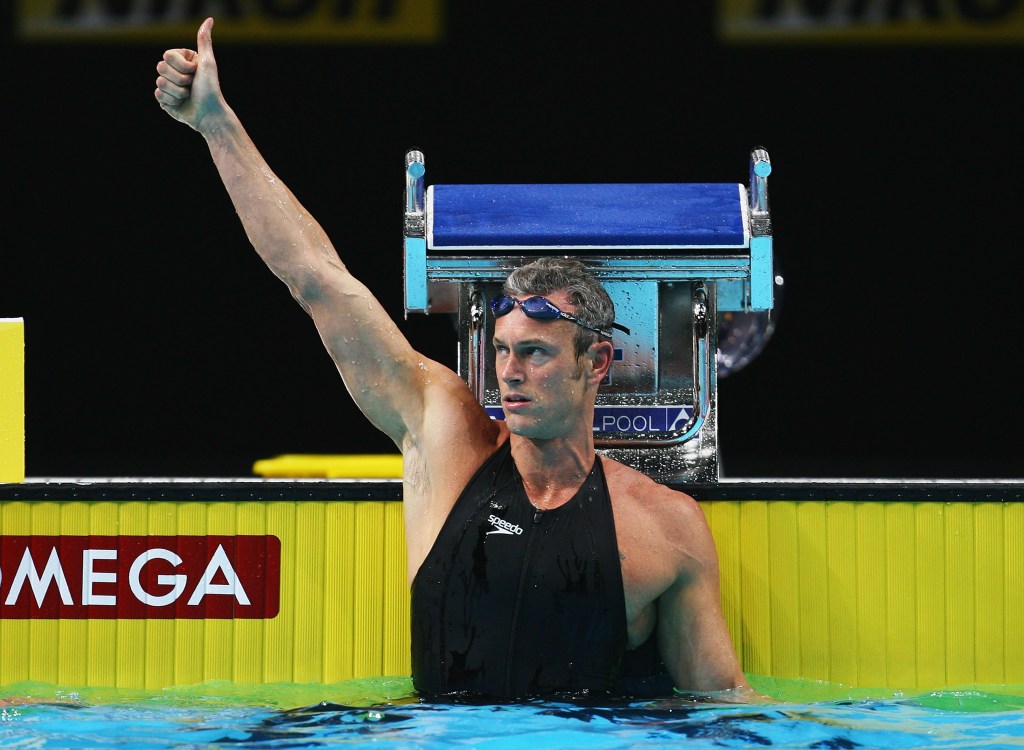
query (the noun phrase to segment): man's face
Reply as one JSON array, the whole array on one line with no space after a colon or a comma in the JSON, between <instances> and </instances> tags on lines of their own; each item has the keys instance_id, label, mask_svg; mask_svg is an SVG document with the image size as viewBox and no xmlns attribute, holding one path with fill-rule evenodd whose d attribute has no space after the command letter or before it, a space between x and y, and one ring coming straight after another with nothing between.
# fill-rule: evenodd
<instances>
[{"instance_id":1,"label":"man's face","mask_svg":"<svg viewBox=\"0 0 1024 750\"><path fill-rule=\"evenodd\" d=\"M513 434L538 439L563 437L579 429L579 420L588 418L588 396L587 357L578 362L574 350L575 324L566 320L547 321L528 318L518 305L507 314L496 319L493 340L497 378L507 425ZM556 292L545 296L565 312L572 314L574 309L566 292Z\"/></svg>"}]
</instances>

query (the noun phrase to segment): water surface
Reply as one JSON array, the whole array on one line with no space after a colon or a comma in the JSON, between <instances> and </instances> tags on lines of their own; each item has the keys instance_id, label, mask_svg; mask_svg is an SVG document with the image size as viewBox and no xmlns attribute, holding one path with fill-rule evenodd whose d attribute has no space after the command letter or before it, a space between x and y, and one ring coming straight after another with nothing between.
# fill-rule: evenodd
<instances>
[{"instance_id":1,"label":"water surface","mask_svg":"<svg viewBox=\"0 0 1024 750\"><path fill-rule=\"evenodd\" d=\"M424 704L412 696L410 680L401 677L352 680L334 685L243 685L212 683L155 691L92 688L76 690L37 683L21 683L0 688L0 746L32 748L112 747L125 748L295 748L372 743L375 748L643 748L685 744L686 748L741 748L764 747L840 749L867 748L1008 748L1024 746L1024 686L976 686L908 695L898 691L854 689L829 683L749 677L754 688L777 699L778 703L751 705L703 702L686 695L660 701L597 703L593 701L539 701L502 705Z\"/></svg>"}]
</instances>

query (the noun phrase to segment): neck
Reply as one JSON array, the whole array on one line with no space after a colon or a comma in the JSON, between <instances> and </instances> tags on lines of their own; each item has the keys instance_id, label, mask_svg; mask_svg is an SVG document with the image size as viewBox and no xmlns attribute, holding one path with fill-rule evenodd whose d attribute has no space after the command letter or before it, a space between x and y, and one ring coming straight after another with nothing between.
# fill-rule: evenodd
<instances>
[{"instance_id":1,"label":"neck","mask_svg":"<svg viewBox=\"0 0 1024 750\"><path fill-rule=\"evenodd\" d=\"M537 440L514 435L510 437L512 454L528 498L533 505L541 510L558 507L571 499L592 469L596 456L591 433L585 440L573 440L565 438L546 440Z\"/></svg>"}]
</instances>

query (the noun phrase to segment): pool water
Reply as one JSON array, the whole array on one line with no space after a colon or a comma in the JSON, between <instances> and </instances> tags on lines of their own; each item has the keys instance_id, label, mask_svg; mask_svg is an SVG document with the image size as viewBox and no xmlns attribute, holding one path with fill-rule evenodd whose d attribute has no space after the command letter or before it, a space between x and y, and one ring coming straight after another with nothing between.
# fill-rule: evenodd
<instances>
[{"instance_id":1,"label":"pool water","mask_svg":"<svg viewBox=\"0 0 1024 750\"><path fill-rule=\"evenodd\" d=\"M1024 748L1024 686L993 686L905 695L895 691L850 689L836 684L749 677L754 688L777 699L778 703L745 705L699 702L681 696L667 700L592 705L586 702L535 701L509 705L444 705L420 703L412 695L408 678L357 679L334 685L274 685L248 686L214 683L156 691L101 689L70 690L34 682L0 687L0 746L34 748L134 747L143 748L292 748L371 743L377 748L642 748L684 744L688 748L736 748L773 747L841 750L856 748Z\"/></svg>"}]
</instances>

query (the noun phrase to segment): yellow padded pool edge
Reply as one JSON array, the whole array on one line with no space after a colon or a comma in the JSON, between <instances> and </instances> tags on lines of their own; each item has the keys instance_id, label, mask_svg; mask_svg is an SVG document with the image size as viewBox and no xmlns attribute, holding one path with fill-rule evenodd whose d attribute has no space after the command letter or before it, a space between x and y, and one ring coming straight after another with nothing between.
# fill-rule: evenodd
<instances>
[{"instance_id":1,"label":"yellow padded pool edge","mask_svg":"<svg viewBox=\"0 0 1024 750\"><path fill-rule=\"evenodd\" d=\"M23 482L25 478L24 362L24 319L0 319L0 483L12 483Z\"/></svg>"},{"instance_id":2,"label":"yellow padded pool edge","mask_svg":"<svg viewBox=\"0 0 1024 750\"><path fill-rule=\"evenodd\" d=\"M402 478L403 474L402 454L345 454L341 455L299 454L285 454L271 458L258 460L254 463L253 472L258 476L269 478L317 478L338 479L345 478L378 479Z\"/></svg>"},{"instance_id":3,"label":"yellow padded pool edge","mask_svg":"<svg viewBox=\"0 0 1024 750\"><path fill-rule=\"evenodd\" d=\"M723 609L744 670L754 675L824 681L853 687L916 690L1024 683L1024 601L1024 502L859 501L839 500L701 500L719 551ZM244 684L283 682L329 684L351 678L409 674L409 597L401 501L224 499L215 493L202 500L200 485L192 501L120 499L12 500L0 502L1 540L23 545L25 537L48 538L34 548L35 569L41 573L52 548L65 555L66 574L83 563L75 538L103 548L120 539L121 560L96 559L95 568L127 580L134 555L125 552L133 539L155 547L168 537L208 538L273 537L279 540L279 609L271 617L194 619L30 617L13 610L0 611L0 685L30 680L68 686L109 686L156 689L223 679ZM4 610L24 554L0 547L4 568L0 591L0 610ZM180 568L191 592L209 553L195 569ZM79 603L81 584L69 586L68 613ZM31 595L30 580L22 574L21 600ZM95 593L112 593L114 584L98 582Z\"/></svg>"},{"instance_id":4,"label":"yellow padded pool edge","mask_svg":"<svg viewBox=\"0 0 1024 750\"><path fill-rule=\"evenodd\" d=\"M753 674L803 678L856 686L927 690L979 684L1020 685L1024 679L1024 581L1024 502L804 501L702 501L719 552L724 612L745 671Z\"/></svg>"},{"instance_id":5,"label":"yellow padded pool edge","mask_svg":"<svg viewBox=\"0 0 1024 750\"><path fill-rule=\"evenodd\" d=\"M215 501L0 501L0 556L5 562L0 600L0 685L31 681L67 686L159 689L222 680L243 684L337 682L355 677L409 674L409 595L401 502L388 501ZM126 586L139 550L128 551L134 542L146 548L175 549L167 540L198 540L206 552L199 565L156 559L147 564L155 573L180 575L183 586L178 603L186 602L215 546L223 542L250 601L256 602L260 592L251 582L255 574L272 568L277 606L257 617L212 612L213 600L234 598L224 594L206 596L207 617L140 617L138 602ZM94 592L115 598L102 614L82 613L82 540L88 548L117 549L117 555L99 559L91 566L107 579L92 586ZM48 617L33 616L31 598L36 595L29 576L12 605L11 588L17 583L25 538L37 540L32 552L49 599L60 607ZM230 539L277 539L262 564L251 564ZM61 606L58 586L43 568L55 547L66 581L66 602ZM170 588L152 579L142 585L153 594L163 594Z\"/></svg>"}]
</instances>

